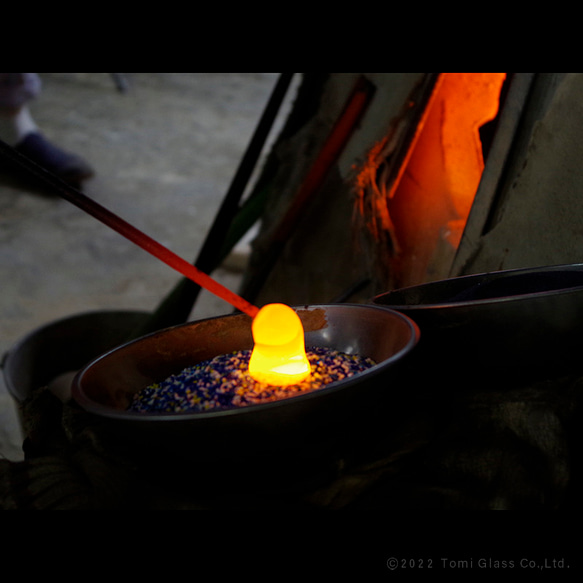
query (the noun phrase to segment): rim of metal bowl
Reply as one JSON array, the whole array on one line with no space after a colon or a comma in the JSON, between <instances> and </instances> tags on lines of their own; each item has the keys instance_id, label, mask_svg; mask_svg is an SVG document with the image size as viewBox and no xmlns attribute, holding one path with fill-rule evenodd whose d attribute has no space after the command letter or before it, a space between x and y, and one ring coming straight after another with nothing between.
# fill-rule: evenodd
<instances>
[{"instance_id":1,"label":"rim of metal bowl","mask_svg":"<svg viewBox=\"0 0 583 583\"><path fill-rule=\"evenodd\" d=\"M377 302L382 298L386 298L393 294L407 293L415 290L436 288L451 283L458 283L477 282L483 279L488 282L500 280L517 275L528 274L562 272L583 272L583 264L562 264L544 267L510 269L466 275L457 277L438 280L418 285L401 288L380 294L373 298L374 305L383 306L392 310L405 312L441 309L462 308L523 301L527 299L543 298L549 296L572 294L583 291L583 283L575 286L508 295L456 301L452 300L437 301L430 303L401 303Z\"/></svg>"}]
</instances>

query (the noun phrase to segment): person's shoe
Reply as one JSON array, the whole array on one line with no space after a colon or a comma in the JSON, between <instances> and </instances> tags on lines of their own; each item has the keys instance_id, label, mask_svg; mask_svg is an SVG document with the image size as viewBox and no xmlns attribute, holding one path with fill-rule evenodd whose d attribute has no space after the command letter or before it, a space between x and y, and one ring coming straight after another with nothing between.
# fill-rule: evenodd
<instances>
[{"instance_id":1,"label":"person's shoe","mask_svg":"<svg viewBox=\"0 0 583 583\"><path fill-rule=\"evenodd\" d=\"M21 142L16 145L14 149L27 157L39 165L63 180L73 185L78 185L83 181L92 177L94 172L90 165L81 157L65 151L51 143L40 133L34 132L27 135Z\"/></svg>"}]
</instances>

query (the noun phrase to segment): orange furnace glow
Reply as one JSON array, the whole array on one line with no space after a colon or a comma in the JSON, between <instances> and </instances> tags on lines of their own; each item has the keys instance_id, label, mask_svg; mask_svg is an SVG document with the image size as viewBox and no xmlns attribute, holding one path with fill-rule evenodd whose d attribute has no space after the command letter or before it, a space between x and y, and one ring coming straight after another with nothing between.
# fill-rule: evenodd
<instances>
[{"instance_id":1,"label":"orange furnace glow","mask_svg":"<svg viewBox=\"0 0 583 583\"><path fill-rule=\"evenodd\" d=\"M304 330L300 319L293 309L284 304L274 303L261 308L252 323L252 331L254 342L254 346L249 363L248 372L254 380L272 385L285 386L298 383L308 377L311 371L310 365L305 352Z\"/></svg>"}]
</instances>

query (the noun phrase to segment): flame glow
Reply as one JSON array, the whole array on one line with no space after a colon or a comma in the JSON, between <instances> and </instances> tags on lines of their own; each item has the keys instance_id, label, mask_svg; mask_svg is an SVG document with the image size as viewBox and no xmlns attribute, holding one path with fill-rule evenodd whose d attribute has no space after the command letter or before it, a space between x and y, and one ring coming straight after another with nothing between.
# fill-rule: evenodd
<instances>
[{"instance_id":1,"label":"flame glow","mask_svg":"<svg viewBox=\"0 0 583 583\"><path fill-rule=\"evenodd\" d=\"M300 319L293 309L283 304L267 304L261 308L253 320L252 327L254 346L250 359L248 371L252 378L257 381L273 385L284 386L298 383L308 377L311 371L309 362L305 353L304 330Z\"/></svg>"},{"instance_id":2,"label":"flame glow","mask_svg":"<svg viewBox=\"0 0 583 583\"><path fill-rule=\"evenodd\" d=\"M499 111L501 91L506 77L505 73L456 73L441 73L412 139L402 148L407 148L402 166L395 169L395 147L409 120L405 117L385 137L371 148L355 182L357 208L373 238L380 289L402 288L447 277L464 232L485 167L484 150L481 131L487 123L495 119Z\"/></svg>"}]
</instances>

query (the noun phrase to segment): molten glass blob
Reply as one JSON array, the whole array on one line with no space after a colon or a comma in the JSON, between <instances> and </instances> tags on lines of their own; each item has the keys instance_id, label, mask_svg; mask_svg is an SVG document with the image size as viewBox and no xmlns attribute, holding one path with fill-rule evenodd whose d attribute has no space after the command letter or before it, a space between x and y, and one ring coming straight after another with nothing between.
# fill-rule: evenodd
<instances>
[{"instance_id":1,"label":"molten glass blob","mask_svg":"<svg viewBox=\"0 0 583 583\"><path fill-rule=\"evenodd\" d=\"M298 383L305 379L311 373L310 365L305 352L304 331L301 321L296 313L288 306L276 303L267 305L261 308L253 320L252 327L254 346L249 363L248 372L254 380L272 385L285 386Z\"/></svg>"}]
</instances>

